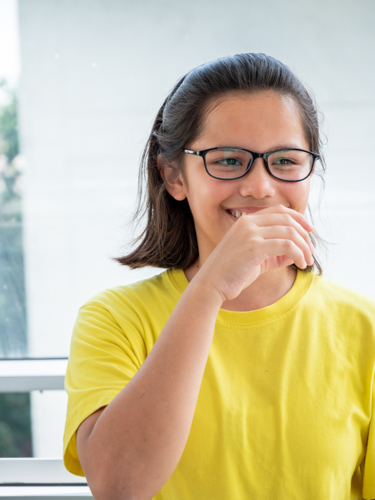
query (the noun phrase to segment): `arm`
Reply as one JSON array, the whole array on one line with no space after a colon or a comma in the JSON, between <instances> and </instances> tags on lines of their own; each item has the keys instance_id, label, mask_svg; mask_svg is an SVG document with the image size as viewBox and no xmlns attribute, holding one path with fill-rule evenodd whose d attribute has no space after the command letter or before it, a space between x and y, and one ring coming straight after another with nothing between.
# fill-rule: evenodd
<instances>
[{"instance_id":1,"label":"arm","mask_svg":"<svg viewBox=\"0 0 375 500\"><path fill-rule=\"evenodd\" d=\"M168 479L179 461L188 437L204 370L212 340L217 313L222 302L221 297L194 280L188 287L151 352L139 371L119 395L104 409L98 411L83 422L77 433L77 445L81 464L96 499L148 499L158 492Z\"/></svg>"},{"instance_id":2,"label":"arm","mask_svg":"<svg viewBox=\"0 0 375 500\"><path fill-rule=\"evenodd\" d=\"M301 267L305 267L307 261L312 259L307 237L308 225L300 214L285 217L285 213L269 215L265 209L265 215L239 218L209 257L185 291L150 354L138 372L122 391L107 407L92 415L82 423L77 433L77 446L81 464L96 500L137 499L149 499L160 490L173 472L183 452L189 433L204 371L212 340L217 313L223 301L234 298L263 272L295 262Z\"/></svg>"}]
</instances>

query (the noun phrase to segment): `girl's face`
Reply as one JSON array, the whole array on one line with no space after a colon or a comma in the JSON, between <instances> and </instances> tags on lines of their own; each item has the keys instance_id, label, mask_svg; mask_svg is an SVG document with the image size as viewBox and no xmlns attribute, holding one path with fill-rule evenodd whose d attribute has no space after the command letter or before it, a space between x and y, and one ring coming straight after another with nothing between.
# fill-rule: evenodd
<instances>
[{"instance_id":1,"label":"girl's face","mask_svg":"<svg viewBox=\"0 0 375 500\"><path fill-rule=\"evenodd\" d=\"M184 178L180 177L177 182L167 185L168 192L178 200L187 198L195 223L200 259L205 260L236 220L229 211L253 213L264 208L282 204L303 214L307 208L311 177L301 182L291 183L280 181L270 176L265 167L264 160L259 157L254 163L250 172L240 179L226 181L213 178L207 174L202 157L185 154ZM272 91L266 91L255 94L234 93L217 100L208 115L201 135L196 141L185 146L191 150L202 150L222 146L239 147L261 153L283 148L297 148L309 150L309 145L304 135L301 120L296 103L289 97L282 96Z\"/></svg>"}]
</instances>

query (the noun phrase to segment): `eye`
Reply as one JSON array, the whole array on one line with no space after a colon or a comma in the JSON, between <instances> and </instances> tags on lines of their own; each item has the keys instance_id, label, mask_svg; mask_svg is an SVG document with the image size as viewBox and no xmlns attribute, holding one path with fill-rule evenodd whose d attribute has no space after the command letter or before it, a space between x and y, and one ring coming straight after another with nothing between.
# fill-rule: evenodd
<instances>
[{"instance_id":1,"label":"eye","mask_svg":"<svg viewBox=\"0 0 375 500\"><path fill-rule=\"evenodd\" d=\"M209 151L206 156L206 163L208 170L216 175L215 172L219 173L228 172L235 172L240 173L244 171L249 163L251 158L251 155L245 151L234 148L216 148L216 149Z\"/></svg>"},{"instance_id":2,"label":"eye","mask_svg":"<svg viewBox=\"0 0 375 500\"><path fill-rule=\"evenodd\" d=\"M278 151L270 155L268 159L268 163L271 170L274 170L280 172L285 172L291 170L298 169L306 162L307 158L305 154L301 152L292 150L285 150L281 151Z\"/></svg>"},{"instance_id":3,"label":"eye","mask_svg":"<svg viewBox=\"0 0 375 500\"><path fill-rule=\"evenodd\" d=\"M301 150L285 149L287 150L274 151L276 152L270 154L268 158L268 163L271 173L277 178L284 180L299 180L305 178L311 171L311 167L313 163L313 158L309 152Z\"/></svg>"},{"instance_id":4,"label":"eye","mask_svg":"<svg viewBox=\"0 0 375 500\"><path fill-rule=\"evenodd\" d=\"M271 166L272 166L279 169L283 169L293 167L297 164L293 158L288 158L288 157L284 155L282 156L277 156L272 158L272 162Z\"/></svg>"},{"instance_id":5,"label":"eye","mask_svg":"<svg viewBox=\"0 0 375 500\"><path fill-rule=\"evenodd\" d=\"M241 167L242 164L240 160L236 158L223 158L215 161L216 164L234 168L237 167Z\"/></svg>"},{"instance_id":6,"label":"eye","mask_svg":"<svg viewBox=\"0 0 375 500\"><path fill-rule=\"evenodd\" d=\"M282 167L295 165L295 162L290 158L288 158L284 156L276 158L275 157L272 161L272 164L278 166Z\"/></svg>"}]
</instances>

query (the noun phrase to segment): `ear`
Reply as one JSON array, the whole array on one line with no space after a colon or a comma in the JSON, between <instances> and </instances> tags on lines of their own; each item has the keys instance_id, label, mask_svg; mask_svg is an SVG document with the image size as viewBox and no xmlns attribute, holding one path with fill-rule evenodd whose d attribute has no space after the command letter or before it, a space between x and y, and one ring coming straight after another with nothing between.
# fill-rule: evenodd
<instances>
[{"instance_id":1,"label":"ear","mask_svg":"<svg viewBox=\"0 0 375 500\"><path fill-rule=\"evenodd\" d=\"M161 176L165 182L166 188L169 194L175 199L179 201L186 199L187 195L186 186L181 174L176 175L176 168L172 165L163 165L160 156L158 156L157 161L157 166L159 170Z\"/></svg>"}]
</instances>

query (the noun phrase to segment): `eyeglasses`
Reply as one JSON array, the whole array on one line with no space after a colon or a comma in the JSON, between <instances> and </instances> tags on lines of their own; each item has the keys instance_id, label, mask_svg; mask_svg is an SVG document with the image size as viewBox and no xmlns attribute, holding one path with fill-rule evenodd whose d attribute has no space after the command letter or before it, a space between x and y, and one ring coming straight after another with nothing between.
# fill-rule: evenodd
<instances>
[{"instance_id":1,"label":"eyeglasses","mask_svg":"<svg viewBox=\"0 0 375 500\"><path fill-rule=\"evenodd\" d=\"M297 182L302 181L311 175L316 160L320 158L319 154L305 150L292 148L282 149L264 153L257 153L242 148L226 147L217 147L199 151L195 151L184 149L184 153L200 156L203 158L205 168L207 172L211 177L222 180L232 180L240 178L246 175L251 169L254 163L257 158L263 158L268 172L271 176L279 180L287 182Z\"/></svg>"}]
</instances>

